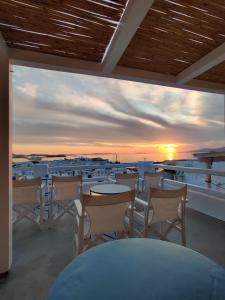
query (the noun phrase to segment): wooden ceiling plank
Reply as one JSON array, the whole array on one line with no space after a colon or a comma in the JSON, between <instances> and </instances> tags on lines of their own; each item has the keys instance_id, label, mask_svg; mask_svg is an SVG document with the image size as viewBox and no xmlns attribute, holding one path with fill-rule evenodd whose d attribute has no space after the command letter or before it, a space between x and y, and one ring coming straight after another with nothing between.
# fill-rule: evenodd
<instances>
[{"instance_id":1,"label":"wooden ceiling plank","mask_svg":"<svg viewBox=\"0 0 225 300\"><path fill-rule=\"evenodd\" d=\"M79 55L78 58L92 60L96 61L97 54L99 63L100 62L118 21L119 21L125 5L126 0L121 0L119 4L105 1L98 1L76 0L78 1L64 0L41 1L37 0L0 0L0 29L3 33L9 46L18 48L29 49L33 47L35 51L41 51L54 54L71 55L68 53L77 53L74 55ZM38 45L36 43L48 45Z\"/></svg>"},{"instance_id":2,"label":"wooden ceiling plank","mask_svg":"<svg viewBox=\"0 0 225 300\"><path fill-rule=\"evenodd\" d=\"M65 50L70 49L70 51L74 50L89 53L91 54L91 50L98 51L99 49L104 52L105 47L98 44L98 43L94 45L92 44L82 43L81 41L77 40L69 41L71 40L61 40L59 36L58 35L59 39L58 39L53 36L41 36L35 35L31 33L26 33L13 30L8 30L5 33L3 29L2 31L6 40L13 43L14 41L18 42L21 41L25 41L27 40L31 42L42 43L49 45L56 48L61 47L65 49Z\"/></svg>"},{"instance_id":3,"label":"wooden ceiling plank","mask_svg":"<svg viewBox=\"0 0 225 300\"><path fill-rule=\"evenodd\" d=\"M32 32L38 32L51 35L54 34L54 35L63 34L67 35L73 40L79 40L90 44L94 44L99 43L99 45L105 46L106 42L103 41L110 39L110 34L105 32L95 33L90 30L86 30L82 28L72 28L72 29L61 26L55 22L48 22L44 19L39 18L40 24L39 26L31 17L24 20L11 17L13 25L11 26L12 30L15 26L16 28ZM9 18L8 14L3 14L0 9L0 18L1 20L0 24L1 28L5 27L1 23L5 23L8 24ZM10 28L7 24L5 28Z\"/></svg>"},{"instance_id":4,"label":"wooden ceiling plank","mask_svg":"<svg viewBox=\"0 0 225 300\"><path fill-rule=\"evenodd\" d=\"M5 4L3 8L7 6L12 7L17 11L20 12L25 15L29 12L29 13L34 14L42 14L46 15L48 13L57 13L58 17L63 16L67 18L67 19L72 18L81 19L86 20L87 23L96 24L96 25L105 26L109 26L109 28L112 24L109 20L105 19L93 14L74 8L55 5L51 2L47 3L47 1L45 4L41 3L40 4L36 10L32 9L31 7L27 7L20 4L15 5L15 3L9 2L5 0L0 0ZM114 19L115 22L119 20L120 16L118 13L118 17Z\"/></svg>"},{"instance_id":5,"label":"wooden ceiling plank","mask_svg":"<svg viewBox=\"0 0 225 300\"><path fill-rule=\"evenodd\" d=\"M177 28L176 27L179 23L179 21L176 20L180 20L186 22L184 23L180 22L180 25L183 28L185 28L203 35L206 35L210 33L211 37L213 34L213 38L216 39L220 38L219 33L225 34L225 20L224 20L217 22L219 24L216 24L214 20L213 25L208 22L209 23L204 22L200 19L198 19L195 17L191 18L193 19L188 19L187 23L187 18L181 15L177 15L173 12L169 12L171 13L169 15L157 16L156 14L152 14L151 17L151 21L155 20L156 22L160 17L160 23L163 25ZM147 26L147 21L146 24Z\"/></svg>"},{"instance_id":6,"label":"wooden ceiling plank","mask_svg":"<svg viewBox=\"0 0 225 300\"><path fill-rule=\"evenodd\" d=\"M225 20L217 17L212 23L212 15L208 21L206 13L212 12L209 10L203 10L205 0L184 0L180 1L174 0L174 3L163 0L155 0L152 6L120 60L119 65L127 67L139 68L142 64L145 70L154 71L163 72L173 75L177 75L200 59L208 53L220 45L225 42L225 26L222 26ZM149 58L155 57L155 62L143 64L137 57L144 55ZM164 65L157 60L157 56L163 57ZM183 20L191 20L187 24L179 21L179 17ZM216 0L217 4L224 2L221 0ZM133 63L129 58L129 56L133 58ZM179 61L184 58L185 62ZM199 6L195 5L199 2ZM182 5L175 5L177 3ZM178 16L176 17L176 11Z\"/></svg>"}]
</instances>

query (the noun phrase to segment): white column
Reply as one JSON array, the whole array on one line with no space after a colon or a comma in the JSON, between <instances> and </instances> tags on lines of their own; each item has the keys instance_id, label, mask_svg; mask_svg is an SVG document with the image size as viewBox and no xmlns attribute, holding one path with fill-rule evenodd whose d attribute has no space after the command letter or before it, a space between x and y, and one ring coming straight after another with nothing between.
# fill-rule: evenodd
<instances>
[{"instance_id":1,"label":"white column","mask_svg":"<svg viewBox=\"0 0 225 300\"><path fill-rule=\"evenodd\" d=\"M12 156L11 145L11 98L10 94L11 88L11 77L8 53L6 45L0 31L0 274L6 274L10 268L12 259L12 240L11 215L12 211L11 207L12 203L12 186L11 163Z\"/></svg>"}]
</instances>

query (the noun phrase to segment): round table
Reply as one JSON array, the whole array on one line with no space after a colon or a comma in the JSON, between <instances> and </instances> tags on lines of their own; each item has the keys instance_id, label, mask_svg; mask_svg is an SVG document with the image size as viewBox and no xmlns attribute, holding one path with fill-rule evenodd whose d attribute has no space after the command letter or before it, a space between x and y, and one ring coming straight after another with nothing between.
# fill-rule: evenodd
<instances>
[{"instance_id":1,"label":"round table","mask_svg":"<svg viewBox=\"0 0 225 300\"><path fill-rule=\"evenodd\" d=\"M175 244L158 240L137 238L133 239L119 240L106 243L91 249L82 254L72 261L60 275L53 286L49 294L48 300L91 300L95 299L102 300L166 300L170 299L177 300L220 300L225 299L225 270L211 260L192 250Z\"/></svg>"},{"instance_id":2,"label":"round table","mask_svg":"<svg viewBox=\"0 0 225 300\"><path fill-rule=\"evenodd\" d=\"M110 195L117 194L130 191L132 189L129 186L117 184L102 184L100 185L96 185L91 187L90 192L96 193L97 194L101 194Z\"/></svg>"}]
</instances>

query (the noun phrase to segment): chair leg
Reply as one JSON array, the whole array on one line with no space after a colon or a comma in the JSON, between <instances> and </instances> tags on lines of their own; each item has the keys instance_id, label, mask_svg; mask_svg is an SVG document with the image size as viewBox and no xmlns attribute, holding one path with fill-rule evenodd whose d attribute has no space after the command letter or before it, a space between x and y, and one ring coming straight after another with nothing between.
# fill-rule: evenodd
<instances>
[{"instance_id":1,"label":"chair leg","mask_svg":"<svg viewBox=\"0 0 225 300\"><path fill-rule=\"evenodd\" d=\"M185 246L186 246L186 233L185 226L185 222L186 221L182 220L181 227L181 231L182 245Z\"/></svg>"},{"instance_id":2,"label":"chair leg","mask_svg":"<svg viewBox=\"0 0 225 300\"><path fill-rule=\"evenodd\" d=\"M148 237L148 232L149 234L150 229L146 223L143 231L143 237L146 238Z\"/></svg>"},{"instance_id":3,"label":"chair leg","mask_svg":"<svg viewBox=\"0 0 225 300\"><path fill-rule=\"evenodd\" d=\"M158 236L160 240L169 241L166 236L167 235L163 234L159 231L153 228L151 228L152 233L156 234Z\"/></svg>"}]
</instances>

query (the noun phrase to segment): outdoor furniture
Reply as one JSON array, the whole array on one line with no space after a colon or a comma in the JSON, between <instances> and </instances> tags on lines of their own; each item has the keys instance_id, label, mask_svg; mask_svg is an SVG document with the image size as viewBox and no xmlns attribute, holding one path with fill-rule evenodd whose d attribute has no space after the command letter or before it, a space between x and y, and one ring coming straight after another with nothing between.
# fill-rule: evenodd
<instances>
[{"instance_id":1,"label":"outdoor furniture","mask_svg":"<svg viewBox=\"0 0 225 300\"><path fill-rule=\"evenodd\" d=\"M52 179L52 186L50 206L50 220L51 224L53 224L57 221L66 213L72 216L73 217L75 217L74 200L80 198L82 187L82 177L80 176L53 176Z\"/></svg>"},{"instance_id":2,"label":"outdoor furniture","mask_svg":"<svg viewBox=\"0 0 225 300\"><path fill-rule=\"evenodd\" d=\"M159 171L154 173L146 173L144 174L144 178L143 185L140 197L144 200L148 200L149 199L149 195L151 188L160 188L161 186L161 180L164 173L164 170Z\"/></svg>"},{"instance_id":3,"label":"outdoor furniture","mask_svg":"<svg viewBox=\"0 0 225 300\"><path fill-rule=\"evenodd\" d=\"M144 229L141 236L147 237L150 232L157 234L160 239L167 240L167 236L172 229L175 229L181 231L182 245L186 246L185 223L185 209L186 205L187 185L184 185L183 187L176 189L169 190L152 188L150 191L150 194L148 202L143 201L136 198L137 205L143 205L144 209L144 217L140 212L135 212L134 217L140 222L141 220L144 224ZM161 225L161 232L155 229L152 225L155 224L160 223L160 225L165 222L169 223L164 233Z\"/></svg>"},{"instance_id":4,"label":"outdoor furniture","mask_svg":"<svg viewBox=\"0 0 225 300\"><path fill-rule=\"evenodd\" d=\"M115 174L116 183L119 184L120 184L128 186L133 189L136 189L136 193L138 193L138 174L136 173L131 173L127 174Z\"/></svg>"},{"instance_id":5,"label":"outdoor furniture","mask_svg":"<svg viewBox=\"0 0 225 300\"><path fill-rule=\"evenodd\" d=\"M137 300L221 300L225 299L225 270L221 267L206 257L194 251L178 245L163 241L138 238L140 239L129 239L110 242L96 247L84 253L71 262L60 275L49 292L48 300L91 300L95 299L104 300L117 300L115 299Z\"/></svg>"},{"instance_id":6,"label":"outdoor furniture","mask_svg":"<svg viewBox=\"0 0 225 300\"><path fill-rule=\"evenodd\" d=\"M42 195L42 188L41 190L42 181L40 177L35 179L30 179L14 180L13 183L13 225L25 218L36 224L40 226L43 224L44 210L44 203Z\"/></svg>"},{"instance_id":7,"label":"outdoor furniture","mask_svg":"<svg viewBox=\"0 0 225 300\"><path fill-rule=\"evenodd\" d=\"M78 254L91 247L96 245L100 241L107 241L105 234L113 232L116 233L116 238L126 237L131 235L133 226L133 210L135 194L134 190L112 195L91 195L83 194L82 201L76 200L75 205L77 213L75 219L75 254Z\"/></svg>"},{"instance_id":8,"label":"outdoor furniture","mask_svg":"<svg viewBox=\"0 0 225 300\"><path fill-rule=\"evenodd\" d=\"M118 185L112 184L102 184L100 185L95 185L90 188L90 192L92 193L99 194L112 195L127 192L131 190L130 186L122 185L116 184Z\"/></svg>"}]
</instances>

